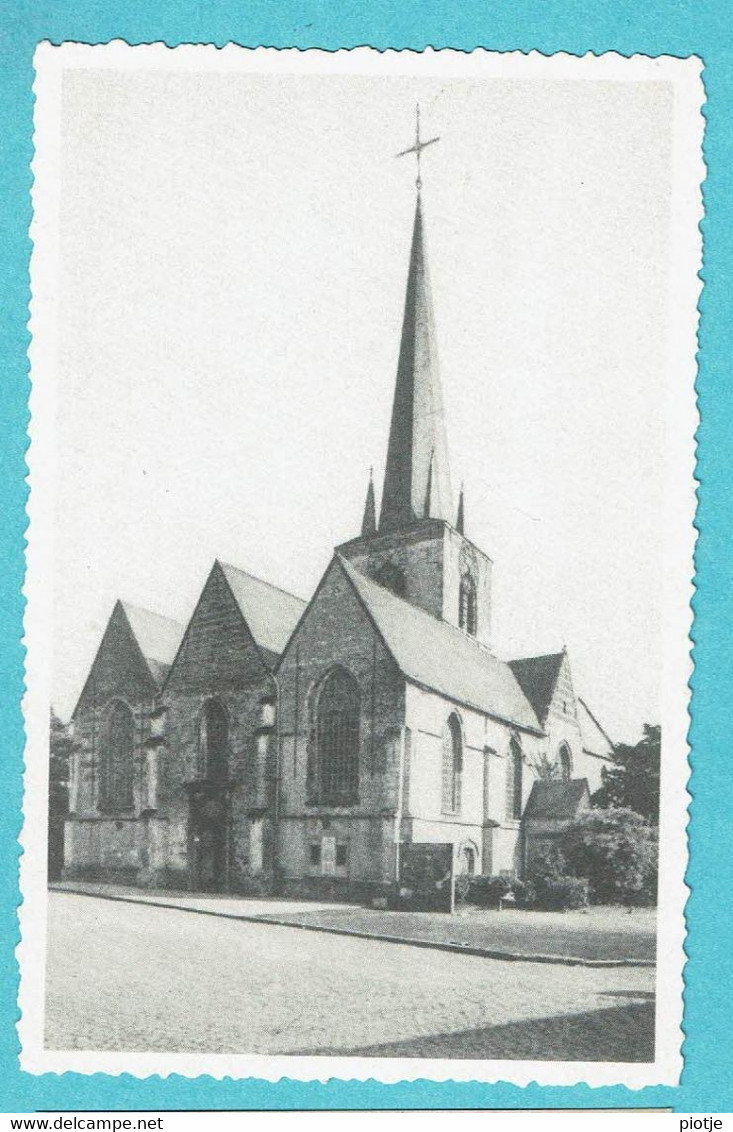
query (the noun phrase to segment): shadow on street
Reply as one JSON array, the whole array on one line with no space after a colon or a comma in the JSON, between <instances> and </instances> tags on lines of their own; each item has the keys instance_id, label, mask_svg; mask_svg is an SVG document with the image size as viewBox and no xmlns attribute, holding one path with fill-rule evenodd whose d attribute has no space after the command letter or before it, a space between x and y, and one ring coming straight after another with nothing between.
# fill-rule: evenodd
<instances>
[{"instance_id":1,"label":"shadow on street","mask_svg":"<svg viewBox=\"0 0 733 1132\"><path fill-rule=\"evenodd\" d=\"M346 1048L308 1048L288 1051L295 1055L532 1060L654 1062L654 1000L650 995L651 1000L584 1013L551 1017L441 1034L436 1034L363 1047ZM628 992L638 999L640 992ZM625 992L612 992L622 997Z\"/></svg>"}]
</instances>

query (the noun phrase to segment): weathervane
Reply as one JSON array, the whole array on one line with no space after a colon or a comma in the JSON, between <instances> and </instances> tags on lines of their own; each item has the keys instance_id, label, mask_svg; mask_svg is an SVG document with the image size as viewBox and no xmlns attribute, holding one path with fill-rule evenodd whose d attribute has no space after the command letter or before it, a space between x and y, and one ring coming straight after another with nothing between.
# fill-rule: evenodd
<instances>
[{"instance_id":1,"label":"weathervane","mask_svg":"<svg viewBox=\"0 0 733 1132\"><path fill-rule=\"evenodd\" d=\"M422 142L420 135L420 109L419 102L416 106L416 127L415 144L411 147L402 151L395 156L400 157L412 153L416 154L417 166L416 186L419 192L422 186L421 171L421 151L441 139L437 136Z\"/></svg>"}]
</instances>

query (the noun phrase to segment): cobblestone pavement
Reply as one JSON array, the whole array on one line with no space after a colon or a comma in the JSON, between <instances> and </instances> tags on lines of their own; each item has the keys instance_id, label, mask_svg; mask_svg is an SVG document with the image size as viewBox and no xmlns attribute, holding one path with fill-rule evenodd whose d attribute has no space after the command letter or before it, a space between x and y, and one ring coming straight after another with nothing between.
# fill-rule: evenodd
<instances>
[{"instance_id":1,"label":"cobblestone pavement","mask_svg":"<svg viewBox=\"0 0 733 1132\"><path fill-rule=\"evenodd\" d=\"M217 919L174 910L50 892L47 963L47 1047L57 1049L238 1053L308 1053L642 1061L653 1057L653 971L642 968L591 968L499 961L279 927Z\"/></svg>"}]
</instances>

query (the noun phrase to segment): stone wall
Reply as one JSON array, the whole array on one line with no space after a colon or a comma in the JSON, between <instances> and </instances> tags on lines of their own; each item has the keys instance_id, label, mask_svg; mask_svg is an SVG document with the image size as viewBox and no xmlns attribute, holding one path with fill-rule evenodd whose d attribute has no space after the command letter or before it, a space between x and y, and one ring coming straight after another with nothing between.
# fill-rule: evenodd
<instances>
[{"instance_id":1,"label":"stone wall","mask_svg":"<svg viewBox=\"0 0 733 1132\"><path fill-rule=\"evenodd\" d=\"M446 524L441 521L426 520L407 531L356 539L339 547L338 551L361 572L373 578L388 564L398 567L404 573L406 584L405 599L439 618L443 615L444 603L443 593L444 579L444 533Z\"/></svg>"},{"instance_id":2,"label":"stone wall","mask_svg":"<svg viewBox=\"0 0 733 1132\"><path fill-rule=\"evenodd\" d=\"M341 567L333 562L307 614L287 648L278 671L281 759L279 867L286 888L292 889L291 880L308 882L305 887L322 888L319 867L311 863L311 846L333 837L347 864L336 867L329 887L391 884L394 878L394 825L398 799L401 733L404 717L404 681ZM307 769L313 723L315 692L321 680L334 665L344 666L358 682L361 708L358 800L355 805L344 807L309 805L307 791Z\"/></svg>"},{"instance_id":3,"label":"stone wall","mask_svg":"<svg viewBox=\"0 0 733 1132\"><path fill-rule=\"evenodd\" d=\"M446 526L445 533L443 600L442 618L457 627L459 623L459 597L461 582L464 574L469 574L475 583L477 604L476 608L477 620L475 637L481 643L489 647L491 638L492 595L491 591L492 571L492 561L470 541L450 526Z\"/></svg>"}]
</instances>

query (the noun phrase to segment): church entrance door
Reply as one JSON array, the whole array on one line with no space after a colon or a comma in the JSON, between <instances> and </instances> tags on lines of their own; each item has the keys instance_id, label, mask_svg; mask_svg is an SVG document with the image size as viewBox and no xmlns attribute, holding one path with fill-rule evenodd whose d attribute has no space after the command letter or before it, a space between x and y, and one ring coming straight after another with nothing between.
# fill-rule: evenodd
<instances>
[{"instance_id":1,"label":"church entrance door","mask_svg":"<svg viewBox=\"0 0 733 1132\"><path fill-rule=\"evenodd\" d=\"M227 890L228 884L229 813L228 792L226 787L198 783L189 790L189 888L193 891L220 892Z\"/></svg>"}]
</instances>

